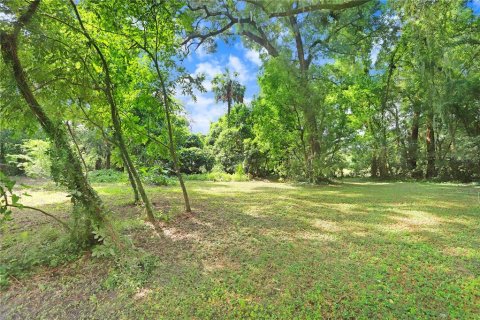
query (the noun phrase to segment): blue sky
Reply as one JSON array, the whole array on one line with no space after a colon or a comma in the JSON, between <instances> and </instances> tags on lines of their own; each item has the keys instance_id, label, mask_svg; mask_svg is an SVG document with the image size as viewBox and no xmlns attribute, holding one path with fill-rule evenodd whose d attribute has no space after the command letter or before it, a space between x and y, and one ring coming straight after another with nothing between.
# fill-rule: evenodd
<instances>
[{"instance_id":1,"label":"blue sky","mask_svg":"<svg viewBox=\"0 0 480 320\"><path fill-rule=\"evenodd\" d=\"M222 103L216 103L211 88L211 81L215 75L223 72L227 66L231 71L235 71L239 73L239 79L242 84L246 86L245 101L248 105L254 95L258 94L257 76L261 62L258 52L245 48L242 44L240 38L236 38L232 43L227 45L223 40L217 40L217 52L209 54L205 52L204 48L201 47L194 52L185 60L184 64L188 71L193 74L197 74L201 72L206 75L205 87L208 91L204 93L196 92L197 101L193 101L192 97L177 95L177 97L185 106L192 131L198 133L207 133L209 129L210 123L215 121L226 112L226 105ZM471 8L476 15L480 14L480 0L469 0L466 5ZM10 21L12 17L4 13L0 5L0 21ZM374 55L379 52L377 48L377 52L371 52Z\"/></svg>"},{"instance_id":2,"label":"blue sky","mask_svg":"<svg viewBox=\"0 0 480 320\"><path fill-rule=\"evenodd\" d=\"M217 40L217 49L215 53L207 53L202 46L194 52L184 61L184 65L191 74L205 73L206 77L204 84L207 91L204 93L196 92L197 101L193 101L191 97L179 95L177 97L185 106L192 131L196 133L207 133L211 122L215 122L222 115L226 113L227 105L221 102L216 103L211 88L211 81L215 75L221 73L227 68L232 72L238 72L238 79L242 84L246 86L245 101L246 105L250 103L254 95L258 94L257 76L261 62L260 57L258 52L244 47L240 38L236 38L231 44L227 44L222 40Z\"/></svg>"},{"instance_id":3,"label":"blue sky","mask_svg":"<svg viewBox=\"0 0 480 320\"><path fill-rule=\"evenodd\" d=\"M480 0L470 0L467 2L467 6L471 8L476 15L480 14Z\"/></svg>"},{"instance_id":4,"label":"blue sky","mask_svg":"<svg viewBox=\"0 0 480 320\"><path fill-rule=\"evenodd\" d=\"M258 52L245 48L242 44L240 38L236 38L230 45L221 40L217 40L217 51L214 53L208 53L201 47L194 52L185 60L184 65L190 73L195 74L202 72L206 75L205 87L208 91L205 93L196 92L197 101L196 102L190 97L178 95L177 98L182 102L186 109L192 132L199 133L207 133L211 122L215 122L221 116L226 113L226 104L222 103L216 103L211 88L211 81L215 75L223 72L227 66L231 71L235 71L239 73L239 79L242 84L246 86L245 102L249 104L254 95L258 94L259 88L257 82L257 76L261 62L260 57ZM476 14L480 14L480 0L471 0L466 3ZM371 52L375 55L379 52Z\"/></svg>"}]
</instances>

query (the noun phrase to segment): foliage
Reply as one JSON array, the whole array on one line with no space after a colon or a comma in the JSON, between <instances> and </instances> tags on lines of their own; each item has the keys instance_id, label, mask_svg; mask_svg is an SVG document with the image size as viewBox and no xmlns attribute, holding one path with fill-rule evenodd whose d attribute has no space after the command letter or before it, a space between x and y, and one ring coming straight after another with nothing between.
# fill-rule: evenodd
<instances>
[{"instance_id":1,"label":"foliage","mask_svg":"<svg viewBox=\"0 0 480 320\"><path fill-rule=\"evenodd\" d=\"M51 173L50 172L52 164L49 153L50 151L50 143L46 141L32 139L23 141L21 148L23 154L11 154L7 155L9 162L17 165L17 167L24 171L28 177L37 178L41 177L46 178L50 177Z\"/></svg>"},{"instance_id":2,"label":"foliage","mask_svg":"<svg viewBox=\"0 0 480 320\"><path fill-rule=\"evenodd\" d=\"M14 192L14 187L16 183L15 181L9 178L4 174L0 171L0 227L7 221L12 220L12 212L10 204L15 205L19 204L20 196Z\"/></svg>"},{"instance_id":3,"label":"foliage","mask_svg":"<svg viewBox=\"0 0 480 320\"><path fill-rule=\"evenodd\" d=\"M20 279L32 274L36 267L42 266L51 267L57 267L78 259L81 254L81 249L73 242L71 238L59 229L51 226L44 226L34 232L26 230L16 233L5 233L2 240L2 254L0 257L0 287L4 287L8 286L13 278Z\"/></svg>"},{"instance_id":4,"label":"foliage","mask_svg":"<svg viewBox=\"0 0 480 320\"><path fill-rule=\"evenodd\" d=\"M224 73L218 75L213 78L212 83L212 89L214 93L216 102L222 101L227 103L227 123L229 120L232 105L235 103L243 103L243 100L245 92L245 87L236 79L239 73L235 72L231 74L227 67Z\"/></svg>"},{"instance_id":5,"label":"foliage","mask_svg":"<svg viewBox=\"0 0 480 320\"><path fill-rule=\"evenodd\" d=\"M128 178L127 177L125 173L114 169L103 169L101 170L97 170L89 172L88 175L89 181L95 183L103 183L122 182L126 182Z\"/></svg>"},{"instance_id":6,"label":"foliage","mask_svg":"<svg viewBox=\"0 0 480 320\"><path fill-rule=\"evenodd\" d=\"M173 178L167 175L167 170L160 166L154 166L146 168L142 168L141 173L146 182L150 184L159 186L176 185L176 180Z\"/></svg>"},{"instance_id":7,"label":"foliage","mask_svg":"<svg viewBox=\"0 0 480 320\"><path fill-rule=\"evenodd\" d=\"M103 287L108 290L120 290L133 293L149 283L150 279L159 265L158 257L141 251L131 251L125 253L116 259L114 267L110 270L108 275L103 283Z\"/></svg>"},{"instance_id":8,"label":"foliage","mask_svg":"<svg viewBox=\"0 0 480 320\"><path fill-rule=\"evenodd\" d=\"M194 174L185 176L186 180L195 181L204 181L227 182L234 181L239 182L246 181L250 180L248 176L243 173L241 166L237 166L238 171L232 174L226 173L221 170L214 170L210 172L201 174Z\"/></svg>"},{"instance_id":9,"label":"foliage","mask_svg":"<svg viewBox=\"0 0 480 320\"><path fill-rule=\"evenodd\" d=\"M181 165L181 170L183 173L190 174L204 173L211 170L214 164L214 158L208 149L201 149L197 147L181 148L179 152L179 157Z\"/></svg>"}]
</instances>

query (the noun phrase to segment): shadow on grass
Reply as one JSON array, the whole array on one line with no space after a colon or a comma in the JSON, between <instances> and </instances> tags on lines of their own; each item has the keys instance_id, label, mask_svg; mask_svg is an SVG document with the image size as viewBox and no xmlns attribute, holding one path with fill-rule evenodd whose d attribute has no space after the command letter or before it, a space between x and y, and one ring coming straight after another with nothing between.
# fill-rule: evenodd
<instances>
[{"instance_id":1,"label":"shadow on grass","mask_svg":"<svg viewBox=\"0 0 480 320\"><path fill-rule=\"evenodd\" d=\"M123 208L123 203L117 203L126 194L104 196L108 204L114 207L117 219L125 220L125 225L138 224L138 228L126 229L125 234L132 237L135 245L156 257L157 263L147 281L131 290L105 289L102 284L114 274L106 262L85 262L85 271L78 267L73 275L64 275L63 280L73 282L55 296L49 288L41 316L64 316L60 310L48 308L67 300L80 316L107 317L113 316L159 318L247 318L253 315L266 318L306 318L321 315L326 318L373 317L441 317L445 314L455 318L467 318L477 313L474 279L478 277L480 237L478 209L468 203L469 195L451 196L446 191L457 192L458 188L395 183L380 185L346 184L332 186L308 187L275 184L245 183L188 183L195 215L179 216L165 226L166 239L156 238L138 222L139 212ZM182 204L178 190L170 188L149 189L154 204L180 208ZM11 298L18 305L33 306L41 300L29 301L30 293ZM85 276L90 282L72 281L92 270L93 265L108 270L95 276ZM134 283L136 275L127 274L121 281ZM58 289L58 279L48 278L41 283L55 283L52 287ZM75 301L75 292L81 292L81 297ZM71 271L67 265L63 272Z\"/></svg>"}]
</instances>

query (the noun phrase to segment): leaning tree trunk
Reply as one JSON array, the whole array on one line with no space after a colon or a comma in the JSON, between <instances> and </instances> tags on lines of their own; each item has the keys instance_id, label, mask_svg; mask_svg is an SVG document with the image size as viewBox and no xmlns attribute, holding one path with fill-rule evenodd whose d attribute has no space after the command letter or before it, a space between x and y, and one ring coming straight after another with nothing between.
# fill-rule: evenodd
<instances>
[{"instance_id":1,"label":"leaning tree trunk","mask_svg":"<svg viewBox=\"0 0 480 320\"><path fill-rule=\"evenodd\" d=\"M181 187L184 199L185 209L186 212L190 213L191 210L188 193L180 170L179 163L176 153L174 144L174 140L170 117L170 109L166 103L165 108L165 112L167 121L169 140L170 141L169 146L170 153L173 161L175 171ZM168 101L168 96L167 99Z\"/></svg>"},{"instance_id":2,"label":"leaning tree trunk","mask_svg":"<svg viewBox=\"0 0 480 320\"><path fill-rule=\"evenodd\" d=\"M147 217L152 224L155 224L155 218L153 212L152 206L144 188L139 175L130 157L123 135L119 113L114 96L112 83L110 75L110 70L106 59L103 53L97 44L87 31L84 25L75 2L74 0L70 0L70 3L74 11L76 17L80 25L81 31L84 36L94 48L101 61L103 71L104 71L105 92L108 103L110 107L111 118L113 124L115 141L118 143L118 146L126 165L132 175L139 193L145 206Z\"/></svg>"},{"instance_id":3,"label":"leaning tree trunk","mask_svg":"<svg viewBox=\"0 0 480 320\"><path fill-rule=\"evenodd\" d=\"M125 170L127 171L130 184L132 188L134 195L134 204L138 204L140 202L140 198L136 182L131 169L128 165L122 152L121 154L122 160L124 164Z\"/></svg>"},{"instance_id":4,"label":"leaning tree trunk","mask_svg":"<svg viewBox=\"0 0 480 320\"><path fill-rule=\"evenodd\" d=\"M61 122L57 123L47 116L43 108L36 99L28 83L24 69L18 57L18 46L17 44L18 36L23 26L29 22L39 6L40 0L36 0L31 2L27 11L19 19L12 33L0 32L0 43L2 55L5 62L12 67L12 72L19 91L32 112L36 117L42 128L52 143L52 161L53 169L52 174L55 181L68 188L72 196L72 200L76 208L80 210L85 214L82 217L85 227L85 235L91 245L95 242L92 231L96 228L102 227L105 223L102 202L98 195L90 185L87 179L83 173L81 164L78 158L72 150L66 133Z\"/></svg>"},{"instance_id":5,"label":"leaning tree trunk","mask_svg":"<svg viewBox=\"0 0 480 320\"><path fill-rule=\"evenodd\" d=\"M172 125L171 124L170 111L171 113L170 102L164 80L159 67L158 62L155 58L154 61L156 69L161 85L163 99L168 131L169 141L169 149L172 160L174 165L174 169L177 177L179 181L182 191L184 199L185 209L186 212L190 213L191 211L190 203L188 194L180 169L178 158L175 149L175 144Z\"/></svg>"}]
</instances>

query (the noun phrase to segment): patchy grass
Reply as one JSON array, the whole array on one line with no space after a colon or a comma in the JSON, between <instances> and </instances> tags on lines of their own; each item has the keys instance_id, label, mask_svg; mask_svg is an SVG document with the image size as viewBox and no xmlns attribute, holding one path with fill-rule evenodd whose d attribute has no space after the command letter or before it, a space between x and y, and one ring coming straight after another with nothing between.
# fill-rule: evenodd
<instances>
[{"instance_id":1,"label":"patchy grass","mask_svg":"<svg viewBox=\"0 0 480 320\"><path fill-rule=\"evenodd\" d=\"M314 187L264 182L211 182L187 181L195 214L183 216L180 189L176 186L148 188L155 207L172 218L164 227L166 239L157 238L143 221L141 209L130 204L131 195L127 184L97 184L96 188L115 213L116 224L123 234L131 238L139 253L132 259L101 260L91 258L89 254L72 254L61 230L37 214L29 211L16 212L15 221L1 233L0 264L11 270L10 286L0 294L0 318L96 318L100 319L255 318L299 319L338 318L410 319L425 318L477 319L480 312L480 217L479 188L464 185L421 183L385 183L353 182L329 186ZM33 200L45 209L64 217L69 208L68 198L63 200L58 190L36 188L30 191Z\"/></svg>"}]
</instances>

